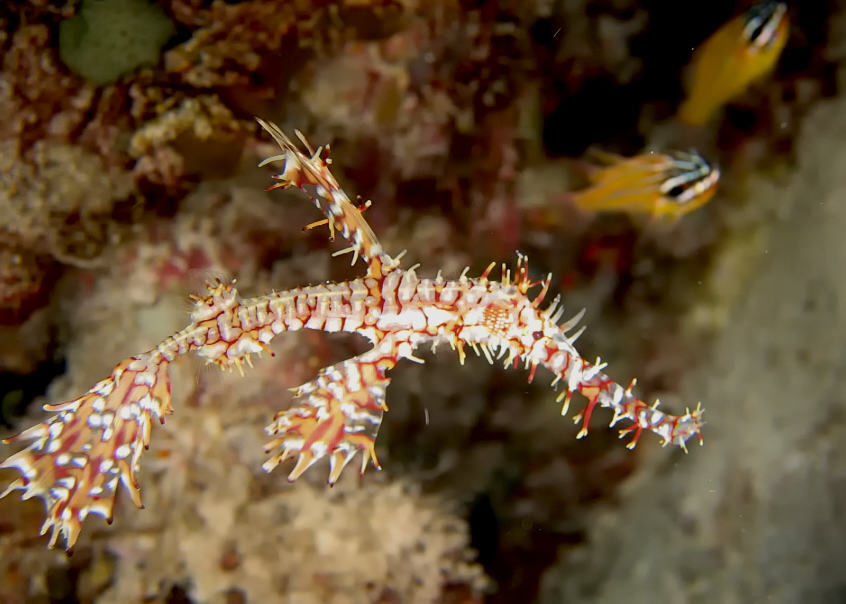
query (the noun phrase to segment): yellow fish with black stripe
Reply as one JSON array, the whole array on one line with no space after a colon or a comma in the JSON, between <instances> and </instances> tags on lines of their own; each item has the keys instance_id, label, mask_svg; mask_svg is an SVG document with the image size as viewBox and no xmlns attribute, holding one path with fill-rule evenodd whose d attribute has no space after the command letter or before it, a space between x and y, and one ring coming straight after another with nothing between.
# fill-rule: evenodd
<instances>
[{"instance_id":1,"label":"yellow fish with black stripe","mask_svg":"<svg viewBox=\"0 0 846 604\"><path fill-rule=\"evenodd\" d=\"M646 152L633 157L624 157L609 153L592 150L589 154L606 165L594 169L590 177L592 187L566 194L566 200L584 212L599 212L616 211L637 214L647 214L655 218L677 218L701 207L713 197L719 184L720 170L696 151Z\"/></svg>"},{"instance_id":2,"label":"yellow fish with black stripe","mask_svg":"<svg viewBox=\"0 0 846 604\"><path fill-rule=\"evenodd\" d=\"M773 70L787 42L790 27L786 3L772 0L766 0L756 4L740 15L727 22L707 39L694 53L692 79L689 95L680 107L678 117L681 122L694 126L705 125L721 107L744 92L750 85L759 80Z\"/></svg>"}]
</instances>

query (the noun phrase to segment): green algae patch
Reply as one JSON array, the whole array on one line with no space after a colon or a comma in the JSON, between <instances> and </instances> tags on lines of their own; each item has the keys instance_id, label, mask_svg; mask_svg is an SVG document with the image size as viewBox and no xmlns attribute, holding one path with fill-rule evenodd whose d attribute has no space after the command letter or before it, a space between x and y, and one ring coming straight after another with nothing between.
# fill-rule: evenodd
<instances>
[{"instance_id":1,"label":"green algae patch","mask_svg":"<svg viewBox=\"0 0 846 604\"><path fill-rule=\"evenodd\" d=\"M162 48L176 31L174 23L159 7L146 0L83 0L77 14L59 23L59 53L62 60L71 70L94 84L102 85L114 82L122 76L144 65L154 65L158 63Z\"/></svg>"}]
</instances>

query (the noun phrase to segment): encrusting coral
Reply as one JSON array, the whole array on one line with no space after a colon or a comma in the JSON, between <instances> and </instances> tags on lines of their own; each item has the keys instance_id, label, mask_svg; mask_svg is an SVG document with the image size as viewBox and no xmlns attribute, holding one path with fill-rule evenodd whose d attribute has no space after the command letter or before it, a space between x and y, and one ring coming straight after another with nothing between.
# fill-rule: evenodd
<instances>
[{"instance_id":1,"label":"encrusting coral","mask_svg":"<svg viewBox=\"0 0 846 604\"><path fill-rule=\"evenodd\" d=\"M237 589L251 602L373 602L392 594L404 602L437 603L451 586L459 586L471 593L480 593L488 587L480 566L472 561L466 526L438 500L421 495L405 483L358 485L356 480L342 481L328 497L320 488L303 484L259 499L251 496L249 471L242 466L229 475L223 457L211 459L208 465L228 478L198 494L189 495L194 506L190 521L177 523L170 538L144 539L114 535L109 546L126 560L139 559L148 561L141 569L127 569L103 596L103 604L141 601L157 592L157 582L189 577L197 580L190 594L195 601L214 604L226 602L226 594ZM176 574L176 565L185 566ZM358 517L366 509L366 517Z\"/></svg>"},{"instance_id":2,"label":"encrusting coral","mask_svg":"<svg viewBox=\"0 0 846 604\"><path fill-rule=\"evenodd\" d=\"M16 151L16 141L0 141L0 206L5 221L0 230L9 242L14 242L24 249L53 255L71 263L96 257L106 241L103 230L115 202L129 196L134 188L129 172L107 167L99 156L76 147L47 140L43 140L33 144L28 157L29 161L22 161ZM67 223L78 223L79 228L68 230Z\"/></svg>"},{"instance_id":3,"label":"encrusting coral","mask_svg":"<svg viewBox=\"0 0 846 604\"><path fill-rule=\"evenodd\" d=\"M264 447L267 452L280 448L263 466L268 472L290 457L297 461L288 478L293 481L324 456L330 461L329 484L335 483L346 466L359 453L362 473L370 461L377 467L375 440L386 406L387 373L401 358L422 362L413 352L420 344L450 344L463 363L466 344L492 361L495 354L509 366L524 360L532 379L539 364L547 368L564 387L558 398L566 414L573 391L584 395L589 403L575 418L583 424L578 437L584 436L595 405L614 410L613 423L625 419L635 422L620 432L633 434L632 448L645 428L660 435L665 443L685 447L687 439L699 435L702 424L700 407L679 417L667 414L633 396L632 384L625 389L602 372L606 364L585 362L572 345L581 332L569 336L582 314L560 325L560 298L544 311L539 309L552 280L532 281L526 258L520 254L514 274L504 268L502 281L488 280L493 264L477 279L419 279L414 268L400 269L401 254L394 258L384 250L361 213L370 203L353 204L329 171L328 148L310 149L306 156L273 124L259 120L283 151L261 163L284 162L274 188L315 186L314 203L327 217L308 228L326 224L332 237L339 232L351 245L342 251L367 264L366 277L345 283L330 283L278 292L248 300L241 298L232 283L213 282L204 296L195 296L190 325L149 351L121 361L111 374L78 399L45 407L56 415L6 441L32 441L25 449L4 460L0 467L16 469L21 475L4 493L23 489L25 498L42 497L48 514L41 533L52 530L51 547L63 536L68 551L74 547L86 517L92 512L111 520L119 483L126 488L136 506L142 507L137 473L140 457L150 443L153 420L172 413L169 366L179 356L192 351L209 364L243 373L253 354L272 353L267 344L279 333L304 329L362 334L373 343L371 351L322 369L314 380L296 389L293 407L277 414L265 431L274 439ZM532 300L526 293L541 284L540 294Z\"/></svg>"}]
</instances>

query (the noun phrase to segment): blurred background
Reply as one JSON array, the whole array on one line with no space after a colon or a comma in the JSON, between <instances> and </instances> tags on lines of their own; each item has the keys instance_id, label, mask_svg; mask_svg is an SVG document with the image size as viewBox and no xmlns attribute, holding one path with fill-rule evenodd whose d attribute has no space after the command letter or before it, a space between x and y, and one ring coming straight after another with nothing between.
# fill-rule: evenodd
<instances>
[{"instance_id":1,"label":"blurred background","mask_svg":"<svg viewBox=\"0 0 846 604\"><path fill-rule=\"evenodd\" d=\"M587 308L579 350L589 361L601 355L610 376L677 414L703 401L705 447L670 451L647 433L634 452L624 448L604 411L595 412L589 436L578 441L542 371L530 385L524 370L505 370L474 357L462 366L453 351L424 352L425 365L403 364L395 370L377 449L383 472L349 473L330 491L322 463L291 486L282 471L262 473L264 426L319 369L365 350L362 339L304 331L277 338L275 353L241 379L185 360L172 367L175 415L156 428L140 474L145 511L120 494L114 524L89 519L72 558L46 549L41 502L0 499L0 604L543 603L833 603L846 601L846 395L837 378L846 374L846 207L846 100L840 96L846 50L846 3L840 0L680 2L673 0L6 0L0 11L0 437L20 431L43 418L42 405L77 398L125 358L149 349L187 323L187 299L210 275L236 279L243 296L360 276L321 229L301 230L321 216L300 192L265 192L272 172L256 165L276 150L253 116L302 132L314 146L332 143L333 173L349 193L374 200L365 215L386 249L425 276L478 275L491 261L513 263L519 249L540 275L551 271L569 317ZM676 163L643 173L646 158L677 149L703 157L707 170ZM710 184L686 206L664 183ZM602 164L634 166L623 181L613 180ZM0 490L16 477L0 471Z\"/></svg>"}]
</instances>

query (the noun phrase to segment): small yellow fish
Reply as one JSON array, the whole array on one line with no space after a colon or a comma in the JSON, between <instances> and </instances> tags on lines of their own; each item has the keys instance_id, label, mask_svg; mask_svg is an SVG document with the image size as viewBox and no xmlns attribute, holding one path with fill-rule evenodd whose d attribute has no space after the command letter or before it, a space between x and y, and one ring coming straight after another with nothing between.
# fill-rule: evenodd
<instances>
[{"instance_id":1,"label":"small yellow fish","mask_svg":"<svg viewBox=\"0 0 846 604\"><path fill-rule=\"evenodd\" d=\"M590 176L592 184L589 188L568 194L569 200L579 209L588 212L617 211L648 214L655 218L677 218L702 206L714 196L720 179L720 170L695 151L648 152L632 157L623 157L608 153L592 151L593 156L607 165L599 168Z\"/></svg>"},{"instance_id":2,"label":"small yellow fish","mask_svg":"<svg viewBox=\"0 0 846 604\"><path fill-rule=\"evenodd\" d=\"M681 122L695 126L704 125L724 105L744 92L750 85L763 77L774 68L786 44L789 33L789 21L785 2L766 0L756 4L745 12L726 23L714 33L697 49L693 61L692 85L688 97L680 108L678 117Z\"/></svg>"}]
</instances>

